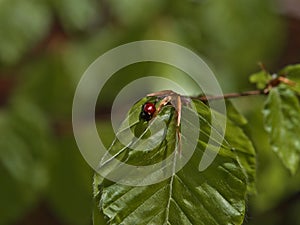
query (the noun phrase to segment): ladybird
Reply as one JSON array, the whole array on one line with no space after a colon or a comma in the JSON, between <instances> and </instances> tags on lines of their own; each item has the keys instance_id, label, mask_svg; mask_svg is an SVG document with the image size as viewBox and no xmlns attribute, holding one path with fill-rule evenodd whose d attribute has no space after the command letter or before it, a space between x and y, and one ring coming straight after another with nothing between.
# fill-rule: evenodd
<instances>
[{"instance_id":1,"label":"ladybird","mask_svg":"<svg viewBox=\"0 0 300 225\"><path fill-rule=\"evenodd\" d=\"M151 120L153 116L156 111L156 109L155 104L150 102L146 102L146 103L142 105L142 110L140 114L140 117L145 120L147 121Z\"/></svg>"}]
</instances>

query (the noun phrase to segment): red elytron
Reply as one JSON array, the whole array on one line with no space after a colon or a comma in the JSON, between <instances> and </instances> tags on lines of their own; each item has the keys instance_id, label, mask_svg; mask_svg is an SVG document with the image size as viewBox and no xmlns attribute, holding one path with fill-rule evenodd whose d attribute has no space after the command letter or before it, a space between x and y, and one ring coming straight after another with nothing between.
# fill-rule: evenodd
<instances>
[{"instance_id":1,"label":"red elytron","mask_svg":"<svg viewBox=\"0 0 300 225\"><path fill-rule=\"evenodd\" d=\"M141 118L147 121L151 120L153 116L156 111L156 109L155 104L150 102L146 102L142 107L142 111L140 115Z\"/></svg>"},{"instance_id":2,"label":"red elytron","mask_svg":"<svg viewBox=\"0 0 300 225\"><path fill-rule=\"evenodd\" d=\"M153 103L149 102L148 102L144 104L143 107L143 111L148 114L151 115L153 115L155 113L156 109L155 105Z\"/></svg>"}]
</instances>

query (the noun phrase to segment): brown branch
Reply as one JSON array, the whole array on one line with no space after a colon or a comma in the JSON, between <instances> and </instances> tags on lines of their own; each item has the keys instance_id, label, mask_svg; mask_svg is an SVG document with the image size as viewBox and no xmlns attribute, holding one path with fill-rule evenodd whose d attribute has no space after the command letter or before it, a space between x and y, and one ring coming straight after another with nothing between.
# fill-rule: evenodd
<instances>
[{"instance_id":1,"label":"brown branch","mask_svg":"<svg viewBox=\"0 0 300 225\"><path fill-rule=\"evenodd\" d=\"M265 90L252 90L254 91L249 91L238 93L230 93L218 96L202 96L192 97L192 99L197 99L202 101L217 100L224 99L235 98L244 96L261 95L265 95L269 93Z\"/></svg>"},{"instance_id":2,"label":"brown branch","mask_svg":"<svg viewBox=\"0 0 300 225\"><path fill-rule=\"evenodd\" d=\"M203 96L192 97L192 99L197 99L205 102L211 100L218 100L222 99L235 98L244 96L259 95L267 95L271 89L278 86L282 83L283 83L289 86L294 86L296 83L290 80L284 76L279 76L270 80L264 89L260 90L255 90L238 93L230 93L218 96L207 96L203 95Z\"/></svg>"}]
</instances>

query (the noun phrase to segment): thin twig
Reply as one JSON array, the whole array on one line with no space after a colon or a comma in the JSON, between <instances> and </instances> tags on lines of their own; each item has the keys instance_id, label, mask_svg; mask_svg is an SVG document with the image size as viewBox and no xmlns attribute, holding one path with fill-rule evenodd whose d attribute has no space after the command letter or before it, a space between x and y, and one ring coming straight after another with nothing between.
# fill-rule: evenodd
<instances>
[{"instance_id":1,"label":"thin twig","mask_svg":"<svg viewBox=\"0 0 300 225\"><path fill-rule=\"evenodd\" d=\"M192 97L192 99L197 99L205 102L211 100L218 100L222 99L235 98L244 96L259 95L267 95L272 88L276 87L282 83L283 83L289 86L294 86L297 84L284 76L276 76L276 77L270 80L264 89L260 90L255 90L238 93L230 93L218 96L207 96L203 95L203 96ZM264 66L265 65L261 64L260 65L263 70L265 70Z\"/></svg>"},{"instance_id":2,"label":"thin twig","mask_svg":"<svg viewBox=\"0 0 300 225\"><path fill-rule=\"evenodd\" d=\"M238 93L230 93L218 96L202 96L192 97L192 99L197 99L202 101L217 100L222 99L235 98L244 96L259 95L265 95L269 93L265 91L267 90L251 90L253 91L249 91Z\"/></svg>"}]
</instances>

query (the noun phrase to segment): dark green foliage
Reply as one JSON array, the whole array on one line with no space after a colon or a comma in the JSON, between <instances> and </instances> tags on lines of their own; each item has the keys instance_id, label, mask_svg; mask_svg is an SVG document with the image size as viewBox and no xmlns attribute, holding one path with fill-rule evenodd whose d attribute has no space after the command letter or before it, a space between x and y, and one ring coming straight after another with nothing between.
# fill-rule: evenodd
<instances>
[{"instance_id":1,"label":"dark green foliage","mask_svg":"<svg viewBox=\"0 0 300 225\"><path fill-rule=\"evenodd\" d=\"M108 219L108 224L133 224L137 221L142 224L242 224L245 213L245 201L247 189L251 192L255 191L254 185L255 173L255 153L250 141L236 124L246 124L245 119L239 115L232 105L228 102L228 110L233 120L228 119L224 143L220 143L220 149L211 143L208 146L207 139L213 128L210 124L210 109L200 101L194 101L200 119L200 139L192 157L182 169L164 181L147 186L128 186L108 181L96 174L94 184L94 192L98 207ZM175 122L173 106L166 106L158 116L163 118L166 123L167 134L159 147L146 152L132 149L121 144L116 140L108 151L124 162L134 165L141 166L152 164L165 159L170 153L177 151ZM210 151L218 151L216 158L210 166L205 171L199 171L198 166L206 148ZM140 107L145 100L142 100L135 105L129 114L129 118L138 118ZM115 165L111 164L100 170L102 174L109 174L114 172ZM129 129L134 129L142 122L133 119ZM175 156L174 163L181 161L179 156ZM199 129L191 124L189 129ZM220 113L216 113L217 117L222 117ZM123 128L121 132L126 132ZM154 134L151 138L156 138ZM152 173L151 177L156 175Z\"/></svg>"},{"instance_id":2,"label":"dark green foliage","mask_svg":"<svg viewBox=\"0 0 300 225\"><path fill-rule=\"evenodd\" d=\"M279 157L282 161L285 166L291 171L291 173L295 174L299 165L300 155L300 142L299 138L300 130L300 108L299 101L295 93L284 85L280 85L279 87L273 88L270 92L265 104L263 112L264 116L265 129L269 134L270 138L270 142L272 149Z\"/></svg>"},{"instance_id":3,"label":"dark green foliage","mask_svg":"<svg viewBox=\"0 0 300 225\"><path fill-rule=\"evenodd\" d=\"M284 68L277 74L271 75L264 71L254 74L250 77L250 81L256 84L258 88L266 90L267 98L265 102L263 111L264 119L264 125L265 129L269 135L269 139L272 150L276 153L286 168L289 169L292 174L295 174L299 165L300 157L300 144L299 140L300 124L300 111L299 96L300 66L299 65L291 65Z\"/></svg>"},{"instance_id":4,"label":"dark green foliage","mask_svg":"<svg viewBox=\"0 0 300 225\"><path fill-rule=\"evenodd\" d=\"M275 1L227 1L183 0L168 1L152 0L108 1L86 0L2 0L0 4L0 138L0 225L15 224L28 224L24 218L30 217L30 224L47 223L39 218L43 215L56 219L55 224L64 224L85 225L91 223L92 199L91 189L92 172L80 154L73 138L71 122L71 108L75 88L81 76L92 61L109 49L128 42L145 39L157 39L175 42L189 48L196 53L204 56L216 72L224 92L249 89L246 77L255 67L258 60L271 64L272 60L277 59L281 49L284 33L282 15L274 14ZM260 143L256 144L259 154L258 193L255 204L248 206L260 210L275 207L283 198L299 190L298 177L294 180L282 171L278 160L266 155L270 147L264 141L266 136L258 119L252 115L251 108L258 110L259 101L252 104L238 104L237 108L249 118L254 118L249 125L256 131L252 138ZM199 94L198 89L183 73L175 68L169 68L165 65L134 65L116 73L116 77L110 80L99 97L96 117L99 134L108 147L114 137L107 114L115 95L124 85L141 75L161 75L168 78L177 78L180 84L184 85L191 95ZM228 103L228 119L226 139L231 140L229 149L235 149L232 158L218 156L218 163L231 162L243 181L247 181L247 193L253 193L255 189L255 159L253 146L243 131L247 125L245 119ZM287 87L299 94L299 65L284 68L278 75L285 75L298 84ZM234 207L241 209L235 216L232 210L230 215L237 224L241 221L244 210L244 195L246 191L243 182L239 193L231 200L242 204ZM94 211L96 224L105 224L103 214L98 210L99 198ZM185 221L182 213L173 214L178 211L173 201L169 210L177 221ZM138 123L133 130L137 136L147 127L147 123ZM152 159L157 161L166 156L157 148ZM189 174L198 174L196 166L184 170ZM213 172L211 168L208 172L218 177L221 173L220 168ZM185 188L180 195L192 202ZM279 100L287 95L278 90ZM132 158L132 165L143 163ZM164 112L168 116L173 111L169 108ZM261 89L269 81L263 79ZM151 134L147 132L142 138L146 138ZM188 179L199 184L200 180ZM219 202L220 198L209 200ZM137 159L142 156L135 152ZM168 189L167 181L163 184ZM150 159L145 163L153 163ZM201 151L196 154L201 157ZM197 171L190 171L195 167Z\"/></svg>"}]
</instances>

